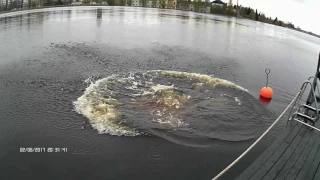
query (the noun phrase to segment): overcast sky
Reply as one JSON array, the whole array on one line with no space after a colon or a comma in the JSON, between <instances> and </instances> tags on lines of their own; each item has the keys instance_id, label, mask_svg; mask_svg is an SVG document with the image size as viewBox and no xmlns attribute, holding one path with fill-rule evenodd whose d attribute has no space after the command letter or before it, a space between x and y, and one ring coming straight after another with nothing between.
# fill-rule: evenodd
<instances>
[{"instance_id":1,"label":"overcast sky","mask_svg":"<svg viewBox=\"0 0 320 180\"><path fill-rule=\"evenodd\" d=\"M251 7L258 10L259 12L263 12L266 16L270 16L273 18L278 17L278 19L287 22L292 22L296 27L298 26L302 29L313 32L320 35L320 0L239 0L239 5L245 6L247 7ZM233 0L233 4L236 4L237 0ZM224 0L225 2L229 2L229 0Z\"/></svg>"}]
</instances>

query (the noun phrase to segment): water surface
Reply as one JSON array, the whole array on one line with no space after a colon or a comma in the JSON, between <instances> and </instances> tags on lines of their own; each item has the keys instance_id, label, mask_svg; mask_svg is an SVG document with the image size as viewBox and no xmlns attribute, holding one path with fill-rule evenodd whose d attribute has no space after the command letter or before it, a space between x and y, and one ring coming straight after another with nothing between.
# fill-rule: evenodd
<instances>
[{"instance_id":1,"label":"water surface","mask_svg":"<svg viewBox=\"0 0 320 180\"><path fill-rule=\"evenodd\" d=\"M180 11L125 7L69 7L0 14L0 113L1 126L0 131L0 169L2 175L9 179L35 178L64 179L209 179L219 172L244 150L266 129L288 104L296 93L301 83L315 72L320 44L320 39L288 29L257 22L214 15ZM97 127L82 113L76 112L74 103L85 94L93 83L109 77L116 77L112 86L101 83L101 88L111 87L119 104L116 109L122 117L113 121L137 132L137 136L126 136L122 134L113 134ZM198 86L202 82L195 79L170 77L152 74L161 71L196 73L227 81L248 91L222 86L213 87L208 85ZM284 128L285 121L281 121L268 138L256 148L227 175L226 179L232 179L260 154ZM271 69L270 84L276 94L270 104L266 105L259 103L258 98L260 88L266 84L264 71L267 67ZM68 148L68 153L19 153L21 147ZM99 116L106 112L105 105L97 103L95 114ZM150 90L158 85L174 87L166 91L154 92ZM139 81L118 81L131 76ZM101 98L110 98L112 94L102 94ZM154 93L141 97L142 91ZM175 101L168 101L168 97L175 97L179 103ZM164 112L168 105L174 108ZM103 102L109 105L113 103L108 100ZM141 94L133 98L127 95Z\"/></svg>"}]
</instances>

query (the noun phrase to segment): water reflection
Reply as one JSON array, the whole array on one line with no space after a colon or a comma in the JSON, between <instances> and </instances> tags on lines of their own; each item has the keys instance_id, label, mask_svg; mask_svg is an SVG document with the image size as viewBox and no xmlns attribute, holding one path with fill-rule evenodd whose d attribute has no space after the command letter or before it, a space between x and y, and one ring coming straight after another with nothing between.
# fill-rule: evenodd
<instances>
[{"instance_id":1,"label":"water reflection","mask_svg":"<svg viewBox=\"0 0 320 180\"><path fill-rule=\"evenodd\" d=\"M260 95L259 100L262 104L267 105L271 102L271 99L269 99L265 98L261 96Z\"/></svg>"},{"instance_id":2,"label":"water reflection","mask_svg":"<svg viewBox=\"0 0 320 180\"><path fill-rule=\"evenodd\" d=\"M42 25L44 20L46 22L44 26L47 32L52 28L67 29L75 29L73 30L67 30L75 36L80 36L81 32L86 33L96 31L91 28L107 28L112 31L113 35L123 34L118 37L136 44L151 37L158 39L163 42L178 45L184 44L190 46L198 46L202 49L226 54L236 50L238 52L242 51L248 52L255 48L255 53L266 54L265 47L267 46L271 52L282 48L273 48L274 43L283 43L290 37L305 36L283 28L281 29L268 25L244 20L212 15L202 14L191 12L156 9L133 8L113 7L74 7L72 8L57 8L53 10L30 10L34 13L29 13L21 12L23 15L8 17L0 14L0 26L5 30L12 27L18 26L33 29L34 25L38 26ZM311 51L316 48L314 43L309 42L291 43L297 39L289 38L292 39L284 45L293 47L307 45ZM137 42L129 40L132 37L142 37L141 41ZM140 27L147 28L146 31L142 31ZM103 24L102 21L102 13L104 13ZM311 39L316 43L318 40ZM147 34L140 32L149 32ZM171 37L180 37L176 39ZM110 41L105 39L106 43Z\"/></svg>"},{"instance_id":3,"label":"water reflection","mask_svg":"<svg viewBox=\"0 0 320 180\"><path fill-rule=\"evenodd\" d=\"M23 25L23 15L20 15L19 18L19 26L22 27Z\"/></svg>"},{"instance_id":4,"label":"water reflection","mask_svg":"<svg viewBox=\"0 0 320 180\"><path fill-rule=\"evenodd\" d=\"M233 49L236 48L234 40L235 39L234 37L236 32L235 31L235 23L231 21L227 21L227 25L229 26L227 29L226 34L225 32L225 37L227 41L226 45L227 47L228 53L233 53Z\"/></svg>"},{"instance_id":5,"label":"water reflection","mask_svg":"<svg viewBox=\"0 0 320 180\"><path fill-rule=\"evenodd\" d=\"M102 9L100 8L101 9L97 9L97 26L100 27L101 27L102 19Z\"/></svg>"},{"instance_id":6,"label":"water reflection","mask_svg":"<svg viewBox=\"0 0 320 180\"><path fill-rule=\"evenodd\" d=\"M67 10L69 11L66 11L68 16L67 15L69 21L71 18L71 10Z\"/></svg>"},{"instance_id":7,"label":"water reflection","mask_svg":"<svg viewBox=\"0 0 320 180\"><path fill-rule=\"evenodd\" d=\"M28 31L30 31L31 21L31 14L29 14L31 13L27 14L27 25Z\"/></svg>"}]
</instances>

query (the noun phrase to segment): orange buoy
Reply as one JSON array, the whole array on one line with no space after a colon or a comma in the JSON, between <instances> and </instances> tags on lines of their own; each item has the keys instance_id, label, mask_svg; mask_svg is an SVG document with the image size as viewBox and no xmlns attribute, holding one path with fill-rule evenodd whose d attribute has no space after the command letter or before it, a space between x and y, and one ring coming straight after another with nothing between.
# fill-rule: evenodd
<instances>
[{"instance_id":1,"label":"orange buoy","mask_svg":"<svg viewBox=\"0 0 320 180\"><path fill-rule=\"evenodd\" d=\"M273 97L273 90L269 87L263 87L260 91L260 96L261 96L265 98L270 99Z\"/></svg>"},{"instance_id":2,"label":"orange buoy","mask_svg":"<svg viewBox=\"0 0 320 180\"><path fill-rule=\"evenodd\" d=\"M266 69L265 72L267 75L267 79L266 86L261 89L260 92L260 96L265 98L267 99L271 99L273 96L273 90L269 87L268 86L268 75L270 74L270 70L268 69Z\"/></svg>"}]
</instances>

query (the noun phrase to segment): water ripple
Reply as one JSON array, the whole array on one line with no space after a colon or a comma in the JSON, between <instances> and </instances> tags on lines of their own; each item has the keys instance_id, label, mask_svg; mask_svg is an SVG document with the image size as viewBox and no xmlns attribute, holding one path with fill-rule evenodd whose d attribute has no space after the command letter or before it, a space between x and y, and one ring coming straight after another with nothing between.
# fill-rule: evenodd
<instances>
[{"instance_id":1,"label":"water ripple","mask_svg":"<svg viewBox=\"0 0 320 180\"><path fill-rule=\"evenodd\" d=\"M165 158L166 157L166 153L165 150L159 147L153 146L154 147L150 147L149 150L149 157L154 160L160 160Z\"/></svg>"},{"instance_id":2,"label":"water ripple","mask_svg":"<svg viewBox=\"0 0 320 180\"><path fill-rule=\"evenodd\" d=\"M62 147L66 147L70 153L75 154L80 154L95 153L99 151L100 150L100 146L99 148L97 141L92 138L84 137L73 136L68 138L63 141Z\"/></svg>"}]
</instances>

